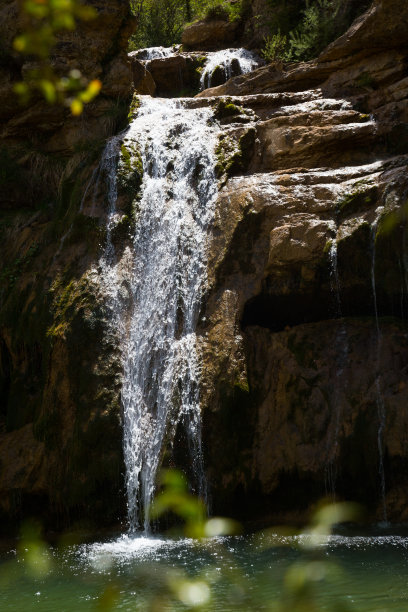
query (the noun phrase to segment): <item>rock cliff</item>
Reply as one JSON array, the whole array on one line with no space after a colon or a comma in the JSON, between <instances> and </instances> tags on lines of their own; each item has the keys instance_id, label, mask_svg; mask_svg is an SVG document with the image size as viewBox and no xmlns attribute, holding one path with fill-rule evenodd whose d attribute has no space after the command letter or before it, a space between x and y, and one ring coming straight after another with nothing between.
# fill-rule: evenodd
<instances>
[{"instance_id":1,"label":"rock cliff","mask_svg":"<svg viewBox=\"0 0 408 612\"><path fill-rule=\"evenodd\" d=\"M217 149L219 189L215 223L210 238L209 280L198 332L203 364L202 392L205 455L214 511L245 519L278 520L303 519L311 505L327 494L364 502L372 518L384 518L384 502L389 519L406 519L407 479L408 382L406 217L408 144L407 7L404 0L376 0L346 33L313 62L285 66L271 64L190 99L191 106L211 104L222 129ZM120 388L121 384L120 346L108 323L109 311L98 274L98 263L106 235L107 198L102 186L110 164L98 165L104 140L124 124L132 78L124 47L132 25L126 1L94 1L101 20L79 31L74 40L60 40L57 61L77 63L86 75L103 78L104 92L79 119L68 118L64 110L34 100L28 109L17 108L9 89L24 68L9 50L1 64L2 162L1 230L0 379L0 502L3 524L38 511L52 525L93 518L100 524L123 516ZM124 221L112 238L124 258L130 202L140 184L140 168L130 166L126 151L122 151L118 205ZM10 1L0 11L8 45L17 29L16 4Z\"/></svg>"},{"instance_id":2,"label":"rock cliff","mask_svg":"<svg viewBox=\"0 0 408 612\"><path fill-rule=\"evenodd\" d=\"M376 1L342 38L331 45L317 60L302 65L270 65L202 93L198 97L224 96L225 132L220 141L220 176L229 177L220 193L211 250L211 285L202 325L202 342L206 365L204 371L205 434L215 508L222 513L234 507L238 516L267 517L271 520L293 519L321 497L335 495L364 502L372 518L406 519L407 414L406 275L405 261L407 182L407 50L405 36L408 14L406 4L395 0Z\"/></svg>"},{"instance_id":3,"label":"rock cliff","mask_svg":"<svg viewBox=\"0 0 408 612\"><path fill-rule=\"evenodd\" d=\"M115 347L105 333L103 301L89 274L90 267L97 259L104 232L93 212L88 211L83 196L107 139L125 125L132 91L132 75L127 56L127 40L134 26L127 0L94 0L90 2L97 12L97 19L79 25L75 31L60 34L52 59L55 70L80 69L86 78L100 78L103 82L103 91L77 119L61 106L50 106L34 95L27 107L20 107L12 89L29 65L29 60L20 59L11 48L20 26L17 1L7 0L0 9L0 38L2 42L0 74L0 184L1 234L0 319L0 509L3 529L27 515L39 513L45 523L65 524L76 517L95 516L98 522L117 516L124 499L118 493L122 485L122 471L118 368L114 361Z\"/></svg>"}]
</instances>

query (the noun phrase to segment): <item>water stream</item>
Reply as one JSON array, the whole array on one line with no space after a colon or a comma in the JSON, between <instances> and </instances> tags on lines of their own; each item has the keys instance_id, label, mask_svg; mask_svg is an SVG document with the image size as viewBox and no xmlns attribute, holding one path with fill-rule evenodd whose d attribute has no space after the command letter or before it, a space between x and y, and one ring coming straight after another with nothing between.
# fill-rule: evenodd
<instances>
[{"instance_id":1,"label":"water stream","mask_svg":"<svg viewBox=\"0 0 408 612\"><path fill-rule=\"evenodd\" d=\"M386 410L381 385L381 366L380 368L382 338L379 320L377 299L375 270L376 260L376 237L378 222L378 218L373 224L372 228L371 247L371 280L376 330L376 353L375 376L375 390L378 420L377 442L379 461L379 474L382 508L383 522L387 524L386 495L386 488L384 462L383 443L384 432L386 423Z\"/></svg>"},{"instance_id":2,"label":"water stream","mask_svg":"<svg viewBox=\"0 0 408 612\"><path fill-rule=\"evenodd\" d=\"M132 153L131 163L140 156L143 167L143 181L140 201L135 204L136 223L127 278L129 306L123 331L123 377L122 398L124 418L124 449L129 527L132 532L142 526L149 531L149 508L155 489L157 473L163 454L172 444L178 426L184 430L197 494L205 497L200 430L199 380L200 370L195 331L206 277L206 254L208 229L212 220L217 187L214 171L214 152L217 134L210 109L187 109L182 101L146 98L142 100L138 115L122 138L123 146ZM124 318L118 299L112 317L117 321ZM108 246L104 256L105 269L112 264L108 234ZM116 201L115 184L112 180L110 201ZM110 219L116 215L111 203Z\"/></svg>"},{"instance_id":3,"label":"water stream","mask_svg":"<svg viewBox=\"0 0 408 612\"><path fill-rule=\"evenodd\" d=\"M201 75L200 86L201 90L212 87L212 74L218 66L223 69L225 76L225 81L229 80L232 76L249 73L261 64L260 58L253 53L243 48L237 49L226 49L214 52L208 53L206 62Z\"/></svg>"},{"instance_id":4,"label":"water stream","mask_svg":"<svg viewBox=\"0 0 408 612\"><path fill-rule=\"evenodd\" d=\"M344 375L345 370L348 360L349 345L346 324L343 318L341 299L341 292L338 268L337 237L335 237L332 242L329 253L330 269L330 277L331 291L333 298L333 315L339 322L336 334L335 344L336 346L336 376L333 382L333 394L331 400L334 416L333 430L329 440L328 459L326 467L326 489L328 494L335 500L337 473L337 468L336 464L339 444L339 439L342 410L344 399L344 388L345 384Z\"/></svg>"}]
</instances>

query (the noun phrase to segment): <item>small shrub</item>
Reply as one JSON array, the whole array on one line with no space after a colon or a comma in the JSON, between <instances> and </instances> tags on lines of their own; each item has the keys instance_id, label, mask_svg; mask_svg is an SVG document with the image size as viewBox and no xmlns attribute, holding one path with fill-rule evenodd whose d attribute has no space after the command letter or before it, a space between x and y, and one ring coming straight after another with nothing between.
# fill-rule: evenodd
<instances>
[{"instance_id":1,"label":"small shrub","mask_svg":"<svg viewBox=\"0 0 408 612\"><path fill-rule=\"evenodd\" d=\"M366 9L369 4L368 0L294 0L286 3L282 0L267 0L270 10L270 19L268 25L271 35L265 39L265 47L262 56L268 61L286 60L299 61L306 61L318 56L325 47L346 31L354 19ZM286 35L287 41L283 40Z\"/></svg>"},{"instance_id":2,"label":"small shrub","mask_svg":"<svg viewBox=\"0 0 408 612\"><path fill-rule=\"evenodd\" d=\"M286 35L282 35L279 30L278 33L270 37L266 37L264 40L265 45L261 53L262 57L268 62L281 61L288 59L288 40Z\"/></svg>"},{"instance_id":3,"label":"small shrub","mask_svg":"<svg viewBox=\"0 0 408 612\"><path fill-rule=\"evenodd\" d=\"M214 20L220 20L229 21L229 13L227 9L224 5L220 4L218 5L208 7L205 17L205 19L209 21Z\"/></svg>"}]
</instances>

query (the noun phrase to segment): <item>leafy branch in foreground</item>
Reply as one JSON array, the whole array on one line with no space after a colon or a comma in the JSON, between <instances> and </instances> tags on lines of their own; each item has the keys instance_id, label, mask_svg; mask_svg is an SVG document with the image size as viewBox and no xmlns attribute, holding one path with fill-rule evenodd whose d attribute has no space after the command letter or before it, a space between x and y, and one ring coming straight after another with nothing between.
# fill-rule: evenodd
<instances>
[{"instance_id":1,"label":"leafy branch in foreground","mask_svg":"<svg viewBox=\"0 0 408 612\"><path fill-rule=\"evenodd\" d=\"M61 76L54 71L51 61L52 52L57 42L58 34L63 31L73 31L77 26L77 20L88 21L96 18L96 11L92 7L84 5L80 0L25 0L22 5L22 31L15 39L13 45L16 51L27 56L32 60L33 66L24 76L24 80L16 84L14 89L19 96L22 103L27 103L35 90L39 91L48 103L53 104L57 103L64 104L70 107L72 114L77 115L81 114L84 104L88 103L98 95L102 85L100 81L96 79L89 81L76 69L72 70L66 75Z\"/></svg>"},{"instance_id":2,"label":"leafy branch in foreground","mask_svg":"<svg viewBox=\"0 0 408 612\"><path fill-rule=\"evenodd\" d=\"M168 590L165 597L169 610L174 609L170 604L180 602L187 606L210 612L215 602L217 585L224 581L225 588L238 587L241 594L241 602L236 604L235 609L258 609L260 604L267 604L267 609L273 612L320 612L327 608L320 602L320 594L331 582L335 582L342 573L342 569L337 563L326 558L326 545L335 525L357 521L361 518L362 508L354 503L344 502L321 505L315 512L308 527L300 533L288 528L270 528L252 536L249 547L264 551L286 547L290 550L297 546L299 553L298 559L289 565L284 575L281 593L262 599L261 593L254 592L248 576L230 553L226 536L236 535L242 532L241 526L235 521L223 517L206 518L205 506L201 500L190 493L183 474L175 470L164 470L161 476L162 489L153 502L151 516L157 518L169 512L181 519L184 525L184 535L197 540L203 551L209 546L217 549L218 568L215 574L209 566L193 577L187 573L173 578L169 568ZM333 602L333 612L345 612L349 609L342 599ZM156 610L153 604L148 610Z\"/></svg>"}]
</instances>

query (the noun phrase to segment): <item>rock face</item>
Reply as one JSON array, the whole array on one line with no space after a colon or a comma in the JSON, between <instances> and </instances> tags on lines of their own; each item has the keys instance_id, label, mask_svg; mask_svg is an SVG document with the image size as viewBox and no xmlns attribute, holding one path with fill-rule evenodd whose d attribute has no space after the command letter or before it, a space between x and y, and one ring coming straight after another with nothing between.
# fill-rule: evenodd
<instances>
[{"instance_id":1,"label":"rock face","mask_svg":"<svg viewBox=\"0 0 408 612\"><path fill-rule=\"evenodd\" d=\"M214 511L252 520L303 520L310 506L327 494L363 502L372 517L399 520L407 519L408 347L406 219L408 147L407 6L403 0L376 0L366 14L314 62L283 67L271 65L212 89L189 101L192 106L211 104L222 128L217 149L219 194L210 244L209 280L198 332L203 364L202 390L204 451ZM104 92L79 119L68 118L65 111L36 100L25 110L11 102L10 89L24 67L9 52L1 66L0 111L3 122L1 149L1 256L4 266L0 278L0 504L2 525L39 512L48 524L64 526L78 519L111 522L124 514L120 395L121 383L120 346L109 324L109 306L101 286L101 245L106 244L107 195L103 185L110 177L110 151L99 165L103 143L122 126L133 75L145 92L163 91L183 67L177 58L170 78L159 59L151 60L152 83L137 58L128 65L124 49L131 22L126 1L95 1L101 21L85 26L74 39L61 39L56 61L75 64L88 76L103 78ZM140 166L129 164L129 152L122 149L118 180L120 222L111 238L119 256L125 260L131 202L141 182ZM3 38L9 46L17 27L15 2L9 1L1 10ZM137 99L130 112L137 112Z\"/></svg>"},{"instance_id":2,"label":"rock face","mask_svg":"<svg viewBox=\"0 0 408 612\"><path fill-rule=\"evenodd\" d=\"M193 95L200 90L200 72L206 60L206 53L187 53L176 50L165 57L160 57L144 60L139 59L141 52L139 51L129 53L129 57L133 72L133 80L136 93L143 95L157 95L163 97L167 97L184 95Z\"/></svg>"},{"instance_id":3,"label":"rock face","mask_svg":"<svg viewBox=\"0 0 408 612\"><path fill-rule=\"evenodd\" d=\"M406 6L395 0L378 2L316 61L279 71L271 65L199 95L225 95L220 110L226 129L219 146L219 172L226 182L220 193L211 250L209 296L202 323L202 349L205 360L203 390L205 444L215 510L268 521L303 519L306 510L321 497L333 494L363 502L372 518L406 519L407 461L407 327L405 269L407 174L407 52L402 33L408 15ZM373 42L362 49L358 44L358 33Z\"/></svg>"},{"instance_id":4,"label":"rock face","mask_svg":"<svg viewBox=\"0 0 408 612\"><path fill-rule=\"evenodd\" d=\"M9 521L16 523L23 515L40 513L44 523L66 524L80 516L111 520L122 512L123 497L116 494L122 485L121 436L117 348L106 332L106 307L89 271L99 256L99 244L104 238L104 228L98 224L97 211L90 212L82 198L106 139L125 124L132 87L131 69L126 54L127 40L134 26L127 0L94 0L92 4L99 15L96 19L60 36L53 58L56 71L78 67L87 78L101 78L104 91L75 119L61 106L51 107L35 95L27 107L19 106L11 90L30 64L14 55L11 44L19 28L18 2L4 2L0 10L2 51L0 73L0 160L1 257L0 300L0 513L3 528L7 530Z\"/></svg>"},{"instance_id":5,"label":"rock face","mask_svg":"<svg viewBox=\"0 0 408 612\"><path fill-rule=\"evenodd\" d=\"M224 48L229 46L236 40L238 23L219 19L221 20L205 20L196 22L184 29L182 36L182 42L183 46L191 50L212 51Z\"/></svg>"}]
</instances>

